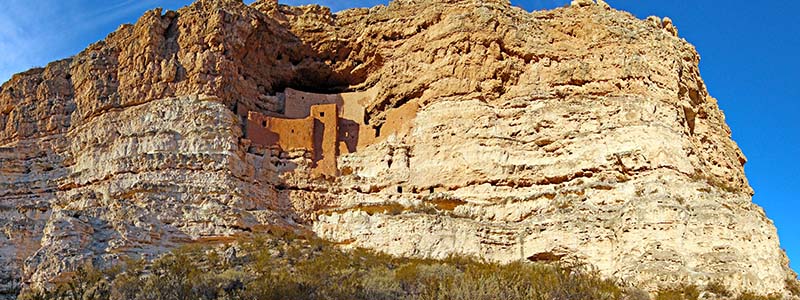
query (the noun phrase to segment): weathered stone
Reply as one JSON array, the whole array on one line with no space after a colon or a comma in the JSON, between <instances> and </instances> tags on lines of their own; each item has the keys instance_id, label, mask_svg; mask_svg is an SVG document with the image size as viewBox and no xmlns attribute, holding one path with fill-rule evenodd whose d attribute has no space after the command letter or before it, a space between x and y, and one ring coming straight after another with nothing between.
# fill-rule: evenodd
<instances>
[{"instance_id":1,"label":"weathered stone","mask_svg":"<svg viewBox=\"0 0 800 300\"><path fill-rule=\"evenodd\" d=\"M222 241L233 236L264 232L275 226L302 226L332 241L407 256L440 258L457 252L502 262L580 259L597 267L602 274L653 290L683 283L702 285L719 281L737 291L786 292L785 280L794 279L772 223L751 200L752 191L744 175L745 157L733 141L721 111L700 77L696 50L678 35L669 18L640 20L592 1L573 1L574 6L531 13L512 7L507 0L400 0L376 8L347 10L335 15L322 6L288 7L271 0L245 5L240 1L201 0L176 12L149 11L134 25L126 25L74 57L14 76L0 91L0 299L11 298L19 287L44 286L88 260L103 267L125 256L153 257L184 243ZM295 122L304 131L291 132Z\"/></svg>"},{"instance_id":2,"label":"weathered stone","mask_svg":"<svg viewBox=\"0 0 800 300\"><path fill-rule=\"evenodd\" d=\"M571 2L571 6L579 7L595 5L595 4L594 0L572 0Z\"/></svg>"},{"instance_id":3,"label":"weathered stone","mask_svg":"<svg viewBox=\"0 0 800 300\"><path fill-rule=\"evenodd\" d=\"M678 32L676 27L674 25L672 20L668 17L664 17L662 23L663 28L666 30L671 34L676 37L678 36Z\"/></svg>"}]
</instances>

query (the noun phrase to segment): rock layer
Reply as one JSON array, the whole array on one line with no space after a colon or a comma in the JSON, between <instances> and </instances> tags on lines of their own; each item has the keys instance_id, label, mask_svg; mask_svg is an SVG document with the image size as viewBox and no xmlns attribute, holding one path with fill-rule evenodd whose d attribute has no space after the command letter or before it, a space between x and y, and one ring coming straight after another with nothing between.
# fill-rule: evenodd
<instances>
[{"instance_id":1,"label":"rock layer","mask_svg":"<svg viewBox=\"0 0 800 300\"><path fill-rule=\"evenodd\" d=\"M390 5L332 13L320 6L289 7L262 0L248 6L236 0L202 0L176 12L149 11L134 25L126 25L74 57L17 75L0 89L0 267L0 295L11 299L20 287L50 284L86 260L103 267L125 256L152 257L183 243L216 242L232 236L262 232L275 225L310 228L320 236L350 246L367 247L397 255L440 258L457 252L503 262L581 259L605 274L653 290L685 283L702 285L717 281L737 291L783 294L794 275L780 246L774 225L753 202L743 168L746 159L732 139L722 113L701 80L696 50L679 36L671 20L652 17L646 20L585 0L553 11L526 12L502 0L394 0ZM315 175L313 152L254 144L245 129L248 114L281 115L296 99L281 96L287 88L323 94L359 91L366 95L357 125L372 126L377 137L348 151L335 151L335 170Z\"/></svg>"}]
</instances>

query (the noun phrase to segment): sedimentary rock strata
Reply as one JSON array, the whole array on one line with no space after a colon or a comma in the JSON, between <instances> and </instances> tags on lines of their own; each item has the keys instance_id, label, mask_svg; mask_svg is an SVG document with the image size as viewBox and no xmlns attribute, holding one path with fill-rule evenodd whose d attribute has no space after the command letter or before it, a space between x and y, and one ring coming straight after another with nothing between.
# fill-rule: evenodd
<instances>
[{"instance_id":1,"label":"sedimentary rock strata","mask_svg":"<svg viewBox=\"0 0 800 300\"><path fill-rule=\"evenodd\" d=\"M178 11L150 10L135 25L125 25L74 57L14 76L0 92L0 295L11 299L20 288L52 283L87 261L102 267L127 256L151 258L184 243L215 242L231 236L257 234L275 226L311 229L322 237L352 247L367 247L397 255L439 258L456 253L505 262L524 260L544 262L579 258L609 276L653 290L683 283L702 285L717 281L738 291L782 294L793 277L773 224L755 203L742 167L746 160L736 145L714 98L709 95L698 70L699 55L679 34L670 20L653 17L644 20L591 1L576 1L569 7L529 13L502 0L396 0L386 6L333 13L320 6L289 7L268 1L201 0Z\"/></svg>"}]
</instances>

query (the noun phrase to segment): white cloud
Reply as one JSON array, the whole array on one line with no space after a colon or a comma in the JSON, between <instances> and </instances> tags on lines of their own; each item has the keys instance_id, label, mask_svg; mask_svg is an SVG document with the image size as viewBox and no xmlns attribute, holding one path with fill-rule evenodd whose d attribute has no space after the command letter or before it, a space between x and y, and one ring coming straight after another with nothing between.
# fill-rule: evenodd
<instances>
[{"instance_id":1,"label":"white cloud","mask_svg":"<svg viewBox=\"0 0 800 300\"><path fill-rule=\"evenodd\" d=\"M1 0L0 5L0 82L5 82L12 74L24 71L33 67L42 66L52 61L74 55L90 43L102 38L113 30L122 22L137 18L144 11L162 4L187 1L165 0L119 0L113 1L91 0L72 0L68 1L52 0L31 1L27 0Z\"/></svg>"}]
</instances>

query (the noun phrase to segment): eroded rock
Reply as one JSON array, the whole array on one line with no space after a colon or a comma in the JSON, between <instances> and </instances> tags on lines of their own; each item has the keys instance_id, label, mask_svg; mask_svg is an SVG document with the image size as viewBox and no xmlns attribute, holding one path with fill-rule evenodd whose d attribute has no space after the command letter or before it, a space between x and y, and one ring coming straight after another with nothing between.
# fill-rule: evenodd
<instances>
[{"instance_id":1,"label":"eroded rock","mask_svg":"<svg viewBox=\"0 0 800 300\"><path fill-rule=\"evenodd\" d=\"M44 286L87 261L105 267L126 256L151 258L184 243L219 242L234 236L256 234L274 227L303 227L333 241L405 256L441 258L456 252L502 262L580 259L597 267L602 274L653 290L683 283L702 285L719 281L736 291L786 292L785 280L794 278L772 223L751 200L752 192L744 174L745 157L732 139L723 115L700 77L698 53L678 33L669 18L640 20L610 8L602 1L573 1L573 6L529 14L505 1L397 0L386 6L335 13L321 6L290 7L263 0L248 6L239 1L202 0L175 12L149 11L135 25L126 25L73 58L13 76L0 90L0 291L8 299L21 287ZM284 120L305 119L297 124L322 129L305 131L298 148L286 140L296 138ZM272 119L278 126L262 133L284 135L278 138L259 138L248 126L267 126ZM325 111L313 109L314 105L328 105Z\"/></svg>"}]
</instances>

